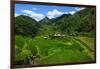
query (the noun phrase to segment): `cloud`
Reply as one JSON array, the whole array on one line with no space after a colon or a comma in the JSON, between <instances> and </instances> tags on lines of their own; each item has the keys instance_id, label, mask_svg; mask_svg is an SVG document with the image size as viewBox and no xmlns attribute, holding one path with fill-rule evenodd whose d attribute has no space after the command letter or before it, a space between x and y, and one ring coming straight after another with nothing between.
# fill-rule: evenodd
<instances>
[{"instance_id":1,"label":"cloud","mask_svg":"<svg viewBox=\"0 0 100 69\"><path fill-rule=\"evenodd\" d=\"M54 18L61 16L63 14L71 14L71 15L75 14L78 10L82 10L84 8L75 8L75 10L73 11L62 12L57 10L58 9L51 10L53 11L48 11L47 16L47 17L51 19Z\"/></svg>"},{"instance_id":2,"label":"cloud","mask_svg":"<svg viewBox=\"0 0 100 69\"><path fill-rule=\"evenodd\" d=\"M69 11L69 13L73 15L74 13L75 15L76 11Z\"/></svg>"},{"instance_id":3,"label":"cloud","mask_svg":"<svg viewBox=\"0 0 100 69\"><path fill-rule=\"evenodd\" d=\"M37 13L33 11L29 10L22 10L21 12L25 13L25 15L29 16L36 20L37 21L43 20L42 19L46 16L40 13Z\"/></svg>"},{"instance_id":4,"label":"cloud","mask_svg":"<svg viewBox=\"0 0 100 69\"><path fill-rule=\"evenodd\" d=\"M84 7L79 9L82 9L80 10L86 9Z\"/></svg>"},{"instance_id":5,"label":"cloud","mask_svg":"<svg viewBox=\"0 0 100 69\"><path fill-rule=\"evenodd\" d=\"M57 10L57 9L53 9L55 10L49 11L48 10L47 17L51 19L51 18L55 18L65 13L60 11Z\"/></svg>"},{"instance_id":6,"label":"cloud","mask_svg":"<svg viewBox=\"0 0 100 69\"><path fill-rule=\"evenodd\" d=\"M33 8L33 10L37 10L37 8Z\"/></svg>"},{"instance_id":7,"label":"cloud","mask_svg":"<svg viewBox=\"0 0 100 69\"><path fill-rule=\"evenodd\" d=\"M33 11L29 10L21 10L21 12L31 15L29 14L33 14Z\"/></svg>"},{"instance_id":8,"label":"cloud","mask_svg":"<svg viewBox=\"0 0 100 69\"><path fill-rule=\"evenodd\" d=\"M45 15L41 13L34 12L36 9L37 11L37 8L33 8L34 11L30 10L21 10L22 13L23 11L24 15L25 15L29 16L36 20L36 21L40 21L41 20L46 16L50 19L58 17L62 15L63 14L69 14L73 15L74 14L78 11L85 9L84 7L78 8L80 7L76 7L74 11L69 11L63 12L56 9L52 10L53 11L48 11L46 15ZM17 16L19 16L19 14L15 14L15 18Z\"/></svg>"},{"instance_id":9,"label":"cloud","mask_svg":"<svg viewBox=\"0 0 100 69\"><path fill-rule=\"evenodd\" d=\"M79 11L85 9L84 7L80 8L79 9L78 7L74 9L77 11Z\"/></svg>"},{"instance_id":10,"label":"cloud","mask_svg":"<svg viewBox=\"0 0 100 69\"><path fill-rule=\"evenodd\" d=\"M69 14L69 12L64 12L65 14Z\"/></svg>"},{"instance_id":11,"label":"cloud","mask_svg":"<svg viewBox=\"0 0 100 69\"><path fill-rule=\"evenodd\" d=\"M78 8L75 8L75 11L69 11L68 13L72 14L72 15L76 13L78 11L85 9L84 7L80 8L76 7Z\"/></svg>"},{"instance_id":12,"label":"cloud","mask_svg":"<svg viewBox=\"0 0 100 69\"><path fill-rule=\"evenodd\" d=\"M14 16L15 17L19 16L20 14L15 13Z\"/></svg>"}]
</instances>

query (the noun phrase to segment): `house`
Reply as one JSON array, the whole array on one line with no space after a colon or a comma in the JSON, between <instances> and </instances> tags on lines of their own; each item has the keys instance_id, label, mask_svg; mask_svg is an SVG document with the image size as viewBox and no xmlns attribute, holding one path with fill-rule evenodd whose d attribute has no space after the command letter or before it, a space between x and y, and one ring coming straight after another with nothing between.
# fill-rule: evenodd
<instances>
[{"instance_id":1,"label":"house","mask_svg":"<svg viewBox=\"0 0 100 69\"><path fill-rule=\"evenodd\" d=\"M65 37L66 35L67 34L56 33L52 35L52 38L56 38Z\"/></svg>"}]
</instances>

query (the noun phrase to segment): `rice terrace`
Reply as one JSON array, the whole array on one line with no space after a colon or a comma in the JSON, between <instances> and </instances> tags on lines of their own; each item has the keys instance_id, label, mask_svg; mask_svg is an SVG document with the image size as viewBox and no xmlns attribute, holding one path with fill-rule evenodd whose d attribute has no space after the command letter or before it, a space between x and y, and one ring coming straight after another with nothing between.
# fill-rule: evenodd
<instances>
[{"instance_id":1,"label":"rice terrace","mask_svg":"<svg viewBox=\"0 0 100 69\"><path fill-rule=\"evenodd\" d=\"M17 4L16 2L15 7L14 20L15 20L14 24L15 26L14 30L15 32L15 65L32 65L55 64L74 63L87 62L91 62L95 60L95 14L95 8L90 7L86 7L68 6L64 6L46 5L28 4Z\"/></svg>"}]
</instances>

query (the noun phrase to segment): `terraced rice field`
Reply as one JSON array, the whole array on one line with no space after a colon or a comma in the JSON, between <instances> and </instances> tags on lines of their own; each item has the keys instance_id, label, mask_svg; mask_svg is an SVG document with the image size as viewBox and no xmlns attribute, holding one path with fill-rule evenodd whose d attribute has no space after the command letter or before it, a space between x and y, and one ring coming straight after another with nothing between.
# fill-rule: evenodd
<instances>
[{"instance_id":1,"label":"terraced rice field","mask_svg":"<svg viewBox=\"0 0 100 69\"><path fill-rule=\"evenodd\" d=\"M78 38L80 37L74 37L76 38L69 36L63 38L59 38L49 39L51 38L46 39L42 36L36 36L34 39L26 37L18 36L16 36L16 40L15 45L16 43L15 47L16 51L15 50L16 56L16 64L22 63L20 62L23 61L29 64L52 64L67 63L85 62L88 62L94 60L94 57L92 53L93 51L89 45L91 44L88 45L88 42L87 44L82 40Z\"/></svg>"}]
</instances>

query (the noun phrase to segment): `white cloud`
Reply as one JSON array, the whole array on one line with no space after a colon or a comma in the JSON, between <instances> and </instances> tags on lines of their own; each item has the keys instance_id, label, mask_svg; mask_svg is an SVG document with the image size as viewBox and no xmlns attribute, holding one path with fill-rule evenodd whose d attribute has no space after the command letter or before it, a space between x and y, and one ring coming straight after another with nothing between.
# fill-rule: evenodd
<instances>
[{"instance_id":1,"label":"white cloud","mask_svg":"<svg viewBox=\"0 0 100 69\"><path fill-rule=\"evenodd\" d=\"M80 10L86 9L84 7L79 9L82 9Z\"/></svg>"},{"instance_id":2,"label":"white cloud","mask_svg":"<svg viewBox=\"0 0 100 69\"><path fill-rule=\"evenodd\" d=\"M21 10L21 12L28 14L33 14L33 11L29 10Z\"/></svg>"},{"instance_id":3,"label":"white cloud","mask_svg":"<svg viewBox=\"0 0 100 69\"><path fill-rule=\"evenodd\" d=\"M61 16L63 14L72 14L72 15L76 13L78 11L85 9L84 7L80 8L77 7L77 9L76 7L74 11L63 12L56 9L52 10L53 11L48 11L46 15L49 19L55 18ZM36 20L37 21L43 20L42 19L46 16L44 14L35 12L31 10L22 10L21 12L25 13L23 14L29 16ZM19 14L15 14L15 18L17 16L19 16ZM37 8L33 8L33 10L37 10Z\"/></svg>"},{"instance_id":4,"label":"white cloud","mask_svg":"<svg viewBox=\"0 0 100 69\"><path fill-rule=\"evenodd\" d=\"M74 9L77 11L79 11L85 9L84 7L80 8L79 9L78 7Z\"/></svg>"},{"instance_id":5,"label":"white cloud","mask_svg":"<svg viewBox=\"0 0 100 69\"><path fill-rule=\"evenodd\" d=\"M33 8L33 10L37 10L37 8Z\"/></svg>"},{"instance_id":6,"label":"white cloud","mask_svg":"<svg viewBox=\"0 0 100 69\"><path fill-rule=\"evenodd\" d=\"M52 10L54 11L48 11L47 15L49 19L50 18L51 20L51 18L55 18L65 13L60 11L59 11L56 9Z\"/></svg>"},{"instance_id":7,"label":"white cloud","mask_svg":"<svg viewBox=\"0 0 100 69\"><path fill-rule=\"evenodd\" d=\"M64 12L65 14L69 14L69 12Z\"/></svg>"},{"instance_id":8,"label":"white cloud","mask_svg":"<svg viewBox=\"0 0 100 69\"><path fill-rule=\"evenodd\" d=\"M78 8L75 8L75 11L69 11L68 13L72 14L72 15L76 13L78 11L85 9L84 7L80 8L76 7Z\"/></svg>"},{"instance_id":9,"label":"white cloud","mask_svg":"<svg viewBox=\"0 0 100 69\"><path fill-rule=\"evenodd\" d=\"M42 19L46 16L40 13L37 13L33 11L29 10L22 10L21 12L25 13L25 15L29 16L36 20L37 21L43 20Z\"/></svg>"},{"instance_id":10,"label":"white cloud","mask_svg":"<svg viewBox=\"0 0 100 69\"><path fill-rule=\"evenodd\" d=\"M14 16L15 17L19 16L20 14L15 13Z\"/></svg>"},{"instance_id":11,"label":"white cloud","mask_svg":"<svg viewBox=\"0 0 100 69\"><path fill-rule=\"evenodd\" d=\"M76 11L69 11L69 13L73 15L74 13L75 15Z\"/></svg>"}]
</instances>

